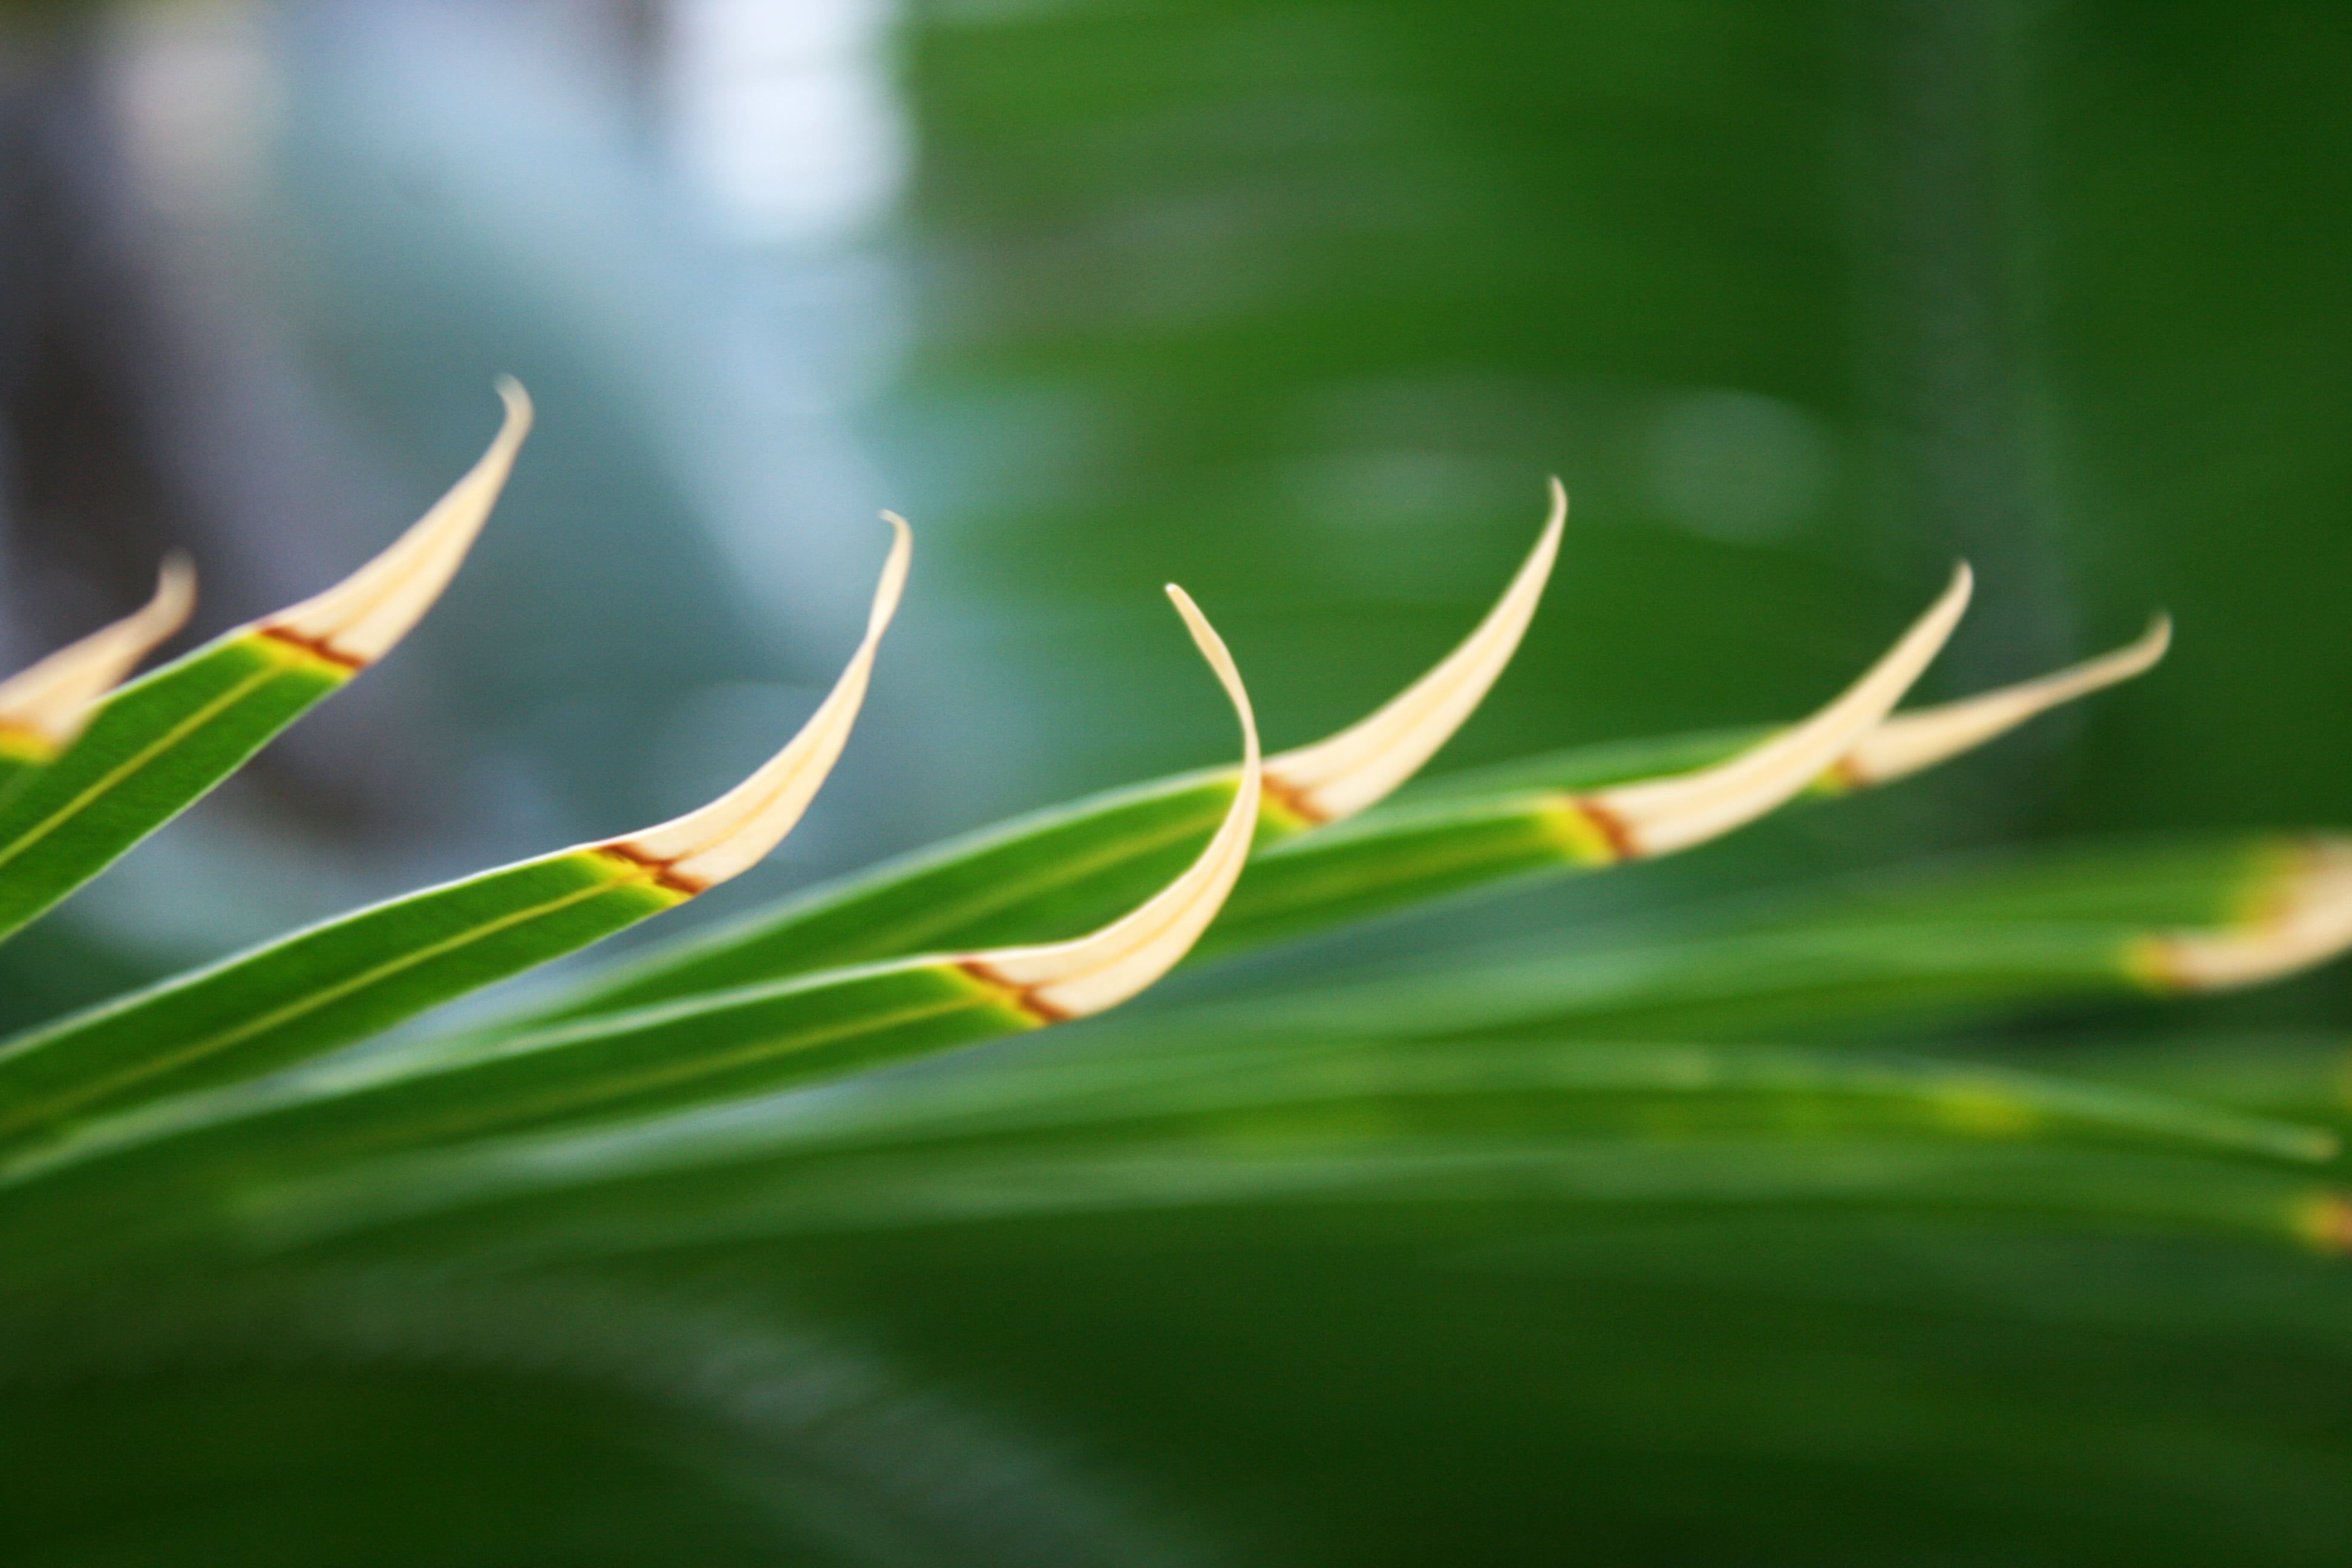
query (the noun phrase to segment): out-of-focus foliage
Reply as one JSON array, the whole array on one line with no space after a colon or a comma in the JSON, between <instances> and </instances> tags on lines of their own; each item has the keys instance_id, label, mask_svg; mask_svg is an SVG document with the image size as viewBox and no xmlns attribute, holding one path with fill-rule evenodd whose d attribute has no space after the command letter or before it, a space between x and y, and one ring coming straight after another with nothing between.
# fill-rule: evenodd
<instances>
[{"instance_id":1,"label":"out-of-focus foliage","mask_svg":"<svg viewBox=\"0 0 2352 1568\"><path fill-rule=\"evenodd\" d=\"M187 3L16 7L5 96L5 634L31 653L125 603L167 542L222 563L207 631L268 607L471 454L452 390L513 369L560 408L475 566L409 658L323 708L247 775L0 954L0 1021L23 1027L370 897L639 822L740 775L830 674L868 562L840 520L896 504L925 525L926 568L860 744L761 895L1065 795L1231 754L1225 723L1147 601L1172 575L1217 610L1277 749L1349 721L1427 665L1486 602L1557 470L1577 497L1558 582L1512 674L1444 766L1797 714L1858 669L1957 555L1985 586L1925 698L1977 690L2114 644L2165 605L2182 635L2156 675L1914 784L1781 817L1705 854L1475 900L1183 975L1119 1016L657 1122L454 1140L427 1120L336 1121L344 1090L509 1037L478 1014L268 1085L197 1097L15 1175L0 1207L0 1513L25 1563L2339 1563L2352 1546L2352 1227L2326 1135L2352 1131L2343 967L2229 998L2155 996L2147 943L2263 932L2297 853L2277 835L2341 823L2352 647L2342 634L2352 22L2325 13L2097 0L1828 0L1778 6L1483 0L663 0L662 4ZM509 1017L593 1011L605 980L555 978ZM872 885L808 894L771 929L859 908Z\"/></svg>"},{"instance_id":2,"label":"out-of-focus foliage","mask_svg":"<svg viewBox=\"0 0 2352 1568\"><path fill-rule=\"evenodd\" d=\"M1223 822L1146 911L1249 850L1262 795L1255 733L1222 645L1196 620L1249 736L1242 776L1159 784L968 843L869 877L694 953L757 952L782 978L745 985L706 963L642 962L650 1005L595 984L554 1001L551 1024L338 1054L391 1024L622 922L596 910L617 889L636 919L698 893L691 849L743 795L661 827L411 896L0 1044L0 1401L47 1440L11 1455L6 1495L38 1562L317 1561L367 1524L361 1561L1376 1562L1524 1554L1572 1526L1604 1561L1705 1551L1804 1562L1830 1523L1870 1553L2044 1548L2100 1561L2191 1561L2225 1537L2250 1561L2328 1552L2346 1432L2296 1392L2341 1363L2352 1220L2325 1098L2190 1071L2158 1088L2114 1081L2178 1052L2140 1047L2068 1079L1993 1060L1761 1044L1793 1028L1848 1038L1858 1017L1986 1024L2035 1003L2250 984L2336 955L2352 940L2345 844L2331 837L2113 849L1664 928L1647 949L1579 951L1033 1035L1043 1049L971 1047L1063 1021L1037 963L1096 939L800 971L788 935L880 920L885 952L906 942L903 888L1005 889L992 913L955 911L959 936L998 941L1156 845L1204 794ZM1325 922L1545 868L1487 857L1475 781L1362 826L1312 917ZM202 727L152 700L247 646L286 644L299 609L148 676L33 777L130 756L168 773ZM1379 862L1463 852L1480 872L1364 901L1358 884ZM1730 780L1821 727L1818 720L1677 780ZM1552 759L1509 775L1583 783L1621 774L1605 758ZM104 823L58 819L50 837L101 858L120 849ZM1980 1334L2007 1349L1988 1366L1923 1377ZM2190 1462L2200 1481L2150 1515L2135 1500ZM1305 826L1255 858L1273 868L1343 828ZM1879 668L1941 641L1957 593ZM2147 1272L2188 1260L2204 1287L2145 1293ZM1654 784L1549 797L1591 815ZM2164 1350L2195 1354L2199 1378L2151 1376ZM1726 749L1705 738L1649 748L1685 763ZM897 598L887 574L856 683ZM2256 1502L2272 1518L2269 1552L2241 1540ZM1834 757L1900 693L1846 719ZM352 658L329 633L305 658Z\"/></svg>"}]
</instances>

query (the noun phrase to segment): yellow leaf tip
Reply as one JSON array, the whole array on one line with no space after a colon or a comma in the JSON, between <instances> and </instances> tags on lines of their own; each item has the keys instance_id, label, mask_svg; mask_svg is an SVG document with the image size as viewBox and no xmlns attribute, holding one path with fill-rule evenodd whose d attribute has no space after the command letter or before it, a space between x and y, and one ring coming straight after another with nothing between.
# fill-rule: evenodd
<instances>
[{"instance_id":1,"label":"yellow leaf tip","mask_svg":"<svg viewBox=\"0 0 2352 1568\"><path fill-rule=\"evenodd\" d=\"M1557 560L1566 513L1566 491L1554 479L1551 510L1533 548L1486 617L1443 661L1365 719L1324 741L1270 758L1265 766L1266 792L1287 814L1308 826L1343 819L1376 804L1407 781L1467 721L1511 660L1534 616Z\"/></svg>"},{"instance_id":2,"label":"yellow leaf tip","mask_svg":"<svg viewBox=\"0 0 2352 1568\"><path fill-rule=\"evenodd\" d=\"M159 565L156 589L142 613L153 613L160 622L169 622L162 636L166 637L181 628L195 606L197 578L193 558L184 551L174 550L166 554Z\"/></svg>"},{"instance_id":3,"label":"yellow leaf tip","mask_svg":"<svg viewBox=\"0 0 2352 1568\"><path fill-rule=\"evenodd\" d=\"M862 707L879 645L898 606L911 559L911 531L902 521L885 513L894 525L893 543L876 586L866 633L829 695L787 744L740 784L698 810L638 834L591 847L644 867L655 882L689 897L739 875L764 858L796 826L840 757Z\"/></svg>"},{"instance_id":4,"label":"yellow leaf tip","mask_svg":"<svg viewBox=\"0 0 2352 1568\"><path fill-rule=\"evenodd\" d=\"M1645 858L1695 847L1756 820L1805 789L1846 756L1887 714L1943 647L1968 605L1974 581L1964 562L1937 599L1876 663L1835 700L1802 722L1767 739L1721 763L1691 773L1625 784L1571 800L1623 858Z\"/></svg>"},{"instance_id":5,"label":"yellow leaf tip","mask_svg":"<svg viewBox=\"0 0 2352 1568\"><path fill-rule=\"evenodd\" d=\"M153 593L140 609L54 653L0 684L0 732L11 740L10 751L40 757L53 755L79 737L98 702L127 678L148 654L178 632L192 614L196 601L196 575L191 560L176 551L163 560Z\"/></svg>"},{"instance_id":6,"label":"yellow leaf tip","mask_svg":"<svg viewBox=\"0 0 2352 1568\"><path fill-rule=\"evenodd\" d=\"M2159 611L2138 638L2110 652L2035 679L1954 701L1892 715L1862 739L1832 770L1828 780L1834 788L1853 788L1885 784L1916 773L1981 745L2049 710L2145 673L2166 655L2173 635L2170 618Z\"/></svg>"},{"instance_id":7,"label":"yellow leaf tip","mask_svg":"<svg viewBox=\"0 0 2352 1568\"><path fill-rule=\"evenodd\" d=\"M1187 591L1171 583L1166 589L1200 652L1208 662L1240 718L1244 735L1246 752L1254 763L1258 745L1254 711L1237 668L1223 638Z\"/></svg>"},{"instance_id":8,"label":"yellow leaf tip","mask_svg":"<svg viewBox=\"0 0 2352 1568\"><path fill-rule=\"evenodd\" d=\"M356 670L374 663L399 643L437 600L466 557L499 496L533 419L531 404L519 383L503 376L497 384L506 413L501 426L484 455L425 516L378 555L338 584L257 625L257 634L305 649L325 662Z\"/></svg>"},{"instance_id":9,"label":"yellow leaf tip","mask_svg":"<svg viewBox=\"0 0 2352 1568\"><path fill-rule=\"evenodd\" d=\"M885 510L880 515L892 530L892 542L869 610L867 638L877 639L899 607L911 563L912 531L905 520L894 512Z\"/></svg>"},{"instance_id":10,"label":"yellow leaf tip","mask_svg":"<svg viewBox=\"0 0 2352 1568\"><path fill-rule=\"evenodd\" d=\"M1007 1006L1038 1026L1104 1012L1150 987L1185 956L1223 905L1249 854L1258 815L1263 773L1256 731L1246 690L1221 637L1183 589L1170 584L1167 590L1232 703L1244 733L1244 758L1235 795L1209 844L1184 871L1131 912L1087 935L1069 942L965 953L942 962L997 993Z\"/></svg>"},{"instance_id":11,"label":"yellow leaf tip","mask_svg":"<svg viewBox=\"0 0 2352 1568\"><path fill-rule=\"evenodd\" d=\"M2352 950L2352 836L2317 835L2290 842L2285 852L2250 891L2248 917L2221 928L2175 931L2139 939L2126 955L2127 972L2151 989L2165 993L2227 991L2267 983L2322 965Z\"/></svg>"},{"instance_id":12,"label":"yellow leaf tip","mask_svg":"<svg viewBox=\"0 0 2352 1568\"><path fill-rule=\"evenodd\" d=\"M527 434L535 419L534 405L523 384L511 374L502 374L494 378L493 386L505 409L508 420L519 427L518 436Z\"/></svg>"}]
</instances>

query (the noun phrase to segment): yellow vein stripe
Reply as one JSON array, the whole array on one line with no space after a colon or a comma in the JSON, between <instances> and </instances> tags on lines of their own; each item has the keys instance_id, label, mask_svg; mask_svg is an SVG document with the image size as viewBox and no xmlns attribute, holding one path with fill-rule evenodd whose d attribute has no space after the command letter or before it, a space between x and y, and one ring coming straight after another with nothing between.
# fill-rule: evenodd
<instances>
[{"instance_id":1,"label":"yellow vein stripe","mask_svg":"<svg viewBox=\"0 0 2352 1568\"><path fill-rule=\"evenodd\" d=\"M696 1057L624 1078L597 1079L572 1092L532 1103L529 1113L535 1117L586 1108L637 1093L784 1056L798 1054L846 1038L882 1032L985 1005L1005 1010L1006 1004L997 996L977 990L931 1004L850 1019L824 1030L762 1041L713 1057ZM466 1134L479 1125L479 1116L402 1126L404 1141ZM463 1062L449 1070L461 1073L530 1059L542 1049L561 1051L565 1041ZM971 978L950 965L915 965L970 984ZM387 1079L381 1088L395 1092L414 1079ZM1025 1013L1018 1015L1024 1025L1041 1027Z\"/></svg>"},{"instance_id":2,"label":"yellow vein stripe","mask_svg":"<svg viewBox=\"0 0 2352 1568\"><path fill-rule=\"evenodd\" d=\"M520 925L562 910L628 884L625 879L597 882L538 905L518 910L359 973L235 1027L190 1043L178 1050L149 1058L104 1079L80 1085L72 1091L22 1108L12 1117L0 1120L0 1134L16 1131L141 1081L204 1058L298 1019L375 984Z\"/></svg>"},{"instance_id":3,"label":"yellow vein stripe","mask_svg":"<svg viewBox=\"0 0 2352 1568\"><path fill-rule=\"evenodd\" d=\"M0 869L74 818L106 794L215 717L282 673L282 668L271 668L256 671L182 720L86 788L0 850Z\"/></svg>"}]
</instances>

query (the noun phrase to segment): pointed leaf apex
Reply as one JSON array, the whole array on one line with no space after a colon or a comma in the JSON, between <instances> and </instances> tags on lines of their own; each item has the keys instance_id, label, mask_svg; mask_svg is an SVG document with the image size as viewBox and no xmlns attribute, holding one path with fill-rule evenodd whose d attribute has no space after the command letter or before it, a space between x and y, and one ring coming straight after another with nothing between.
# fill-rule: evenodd
<instances>
[{"instance_id":1,"label":"pointed leaf apex","mask_svg":"<svg viewBox=\"0 0 2352 1568\"><path fill-rule=\"evenodd\" d=\"M1715 766L1684 774L1621 786L1570 802L1619 858L1643 858L1687 848L1720 836L1767 814L1802 790L1882 721L1942 648L1969 605L1974 578L1962 562L1944 593L1881 659L1839 698L1804 721Z\"/></svg>"},{"instance_id":2,"label":"pointed leaf apex","mask_svg":"<svg viewBox=\"0 0 2352 1568\"><path fill-rule=\"evenodd\" d=\"M1970 698L1891 716L1864 737L1832 770L1826 782L1830 787L1855 788L1885 784L1927 769L1982 744L2053 709L2143 674L2162 659L2169 647L2172 632L2170 616L2159 612L2141 637L2124 647L2045 676Z\"/></svg>"},{"instance_id":3,"label":"pointed leaf apex","mask_svg":"<svg viewBox=\"0 0 2352 1568\"><path fill-rule=\"evenodd\" d=\"M761 860L794 828L838 760L861 710L880 642L900 602L911 559L911 532L902 519L885 513L895 537L876 588L866 632L832 691L791 742L751 777L707 806L655 828L597 847L605 852L654 868L661 884L689 897L743 872Z\"/></svg>"},{"instance_id":4,"label":"pointed leaf apex","mask_svg":"<svg viewBox=\"0 0 2352 1568\"><path fill-rule=\"evenodd\" d=\"M0 685L0 743L43 757L55 755L78 738L99 700L131 674L143 658L184 626L195 603L195 573L186 556L175 553L164 560L152 597L140 610L54 653Z\"/></svg>"},{"instance_id":5,"label":"pointed leaf apex","mask_svg":"<svg viewBox=\"0 0 2352 1568\"><path fill-rule=\"evenodd\" d=\"M1555 479L1550 482L1551 510L1538 542L1495 606L1465 641L1428 673L1367 718L1320 742L1276 755L1265 765L1268 792L1308 825L1339 820L1376 804L1413 775L1466 722L1510 660L1535 613L1557 558L1569 503L1564 487Z\"/></svg>"},{"instance_id":6,"label":"pointed leaf apex","mask_svg":"<svg viewBox=\"0 0 2352 1568\"><path fill-rule=\"evenodd\" d=\"M306 649L324 660L356 671L387 654L430 609L464 560L495 505L534 418L531 403L520 384L509 376L497 384L506 411L502 426L482 458L417 522L379 555L332 588L258 624L260 634Z\"/></svg>"},{"instance_id":7,"label":"pointed leaf apex","mask_svg":"<svg viewBox=\"0 0 2352 1568\"><path fill-rule=\"evenodd\" d=\"M1254 716L1245 688L1223 642L1188 595L1171 584L1167 591L1233 704L1242 730L1244 756L1236 795L1213 838L1193 863L1152 898L1118 921L1073 942L993 950L962 955L950 961L965 973L1003 993L1008 1005L1040 1024L1088 1016L1109 1009L1149 987L1183 958L1223 907L1250 853L1260 802L1262 763Z\"/></svg>"},{"instance_id":8,"label":"pointed leaf apex","mask_svg":"<svg viewBox=\"0 0 2352 1568\"><path fill-rule=\"evenodd\" d=\"M894 616L901 601L910 567L912 545L911 528L904 518L887 510L878 515L892 530L893 541L869 610L867 635L877 642Z\"/></svg>"},{"instance_id":9,"label":"pointed leaf apex","mask_svg":"<svg viewBox=\"0 0 2352 1568\"><path fill-rule=\"evenodd\" d=\"M1171 583L1165 589L1186 625L1199 650L1210 665L1241 719L1246 752L1255 751L1257 744L1253 707L1237 668L1224 642L1186 591Z\"/></svg>"}]
</instances>

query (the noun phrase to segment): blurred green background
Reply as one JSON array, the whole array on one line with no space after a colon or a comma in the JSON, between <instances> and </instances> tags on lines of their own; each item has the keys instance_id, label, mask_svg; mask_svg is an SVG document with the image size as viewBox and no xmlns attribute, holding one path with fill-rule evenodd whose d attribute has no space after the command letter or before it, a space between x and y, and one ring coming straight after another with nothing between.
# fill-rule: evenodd
<instances>
[{"instance_id":1,"label":"blurred green background","mask_svg":"<svg viewBox=\"0 0 2352 1568\"><path fill-rule=\"evenodd\" d=\"M1576 496L1567 556L1518 668L1447 762L1803 711L1854 671L1964 555L1983 589L1931 692L1966 691L2124 640L2160 605L2179 617L2179 647L2158 675L1920 786L1781 829L1664 876L1711 882L2022 836L2340 818L2352 654L2334 603L2352 564L2341 421L2352 363L2350 22L2334 7L2078 3L1556 4L489 0L184 4L20 10L6 67L5 646L20 659L129 601L163 545L189 545L207 570L206 631L323 583L419 510L484 440L499 370L535 389L541 428L476 563L403 658L55 924L141 968L189 960L419 879L661 817L727 782L795 723L845 649L891 505L921 531L917 588L858 747L809 826L737 903L1015 809L1226 752L1226 720L1153 590L1183 580L1229 630L1278 746L1361 712L1459 635L1532 535L1548 472ZM11 981L18 1015L68 999L37 952Z\"/></svg>"},{"instance_id":2,"label":"blurred green background","mask_svg":"<svg viewBox=\"0 0 2352 1568\"><path fill-rule=\"evenodd\" d=\"M2127 640L2166 606L2179 624L2152 677L1885 795L1791 816L1685 859L1423 918L1278 962L1336 966L1383 952L1586 924L1952 849L2225 825L2342 825L2352 758L2352 9L2163 0L185 0L16 8L0 67L0 651L16 662L127 606L173 544L205 571L205 635L330 582L421 510L487 439L492 375L519 374L537 395L540 428L487 537L446 603L397 658L0 959L0 1023L19 1023L367 898L661 817L719 790L789 734L833 676L862 616L890 506L918 530L908 605L855 745L808 823L771 863L690 919L1087 790L1231 754L1231 720L1156 591L1183 582L1226 630L1276 746L1312 739L1370 709L1475 620L1531 540L1556 472L1576 499L1556 584L1513 672L1439 765L1794 714L1856 671L1970 559L1978 607L1924 690L1955 696ZM2199 1243L1992 1234L1922 1215L1619 1219L1530 1204L1377 1230L1318 1213L1014 1224L979 1238L798 1244L761 1262L664 1259L826 1328L804 1344L819 1382L903 1356L970 1428L887 1384L831 1450L882 1514L924 1488L1010 1561L2341 1562L2341 1285L2301 1262ZM184 1432L196 1462L227 1409L261 1472L301 1485L320 1430L450 1431L503 1455L505 1345L437 1391L372 1365L287 1407L276 1373L218 1373L142 1394L127 1415L60 1396L47 1427L102 1469L123 1435ZM730 1542L736 1460L646 1436L648 1416L550 1419L546 1470L629 1475L707 1526L700 1562L769 1559ZM2339 1053L2352 985L2341 968L2139 1031L2247 1026ZM504 1492L519 1555L455 1538L409 1561L530 1561L569 1528L573 1494ZM363 1444L322 1459L366 1506L430 1532Z\"/></svg>"}]
</instances>

